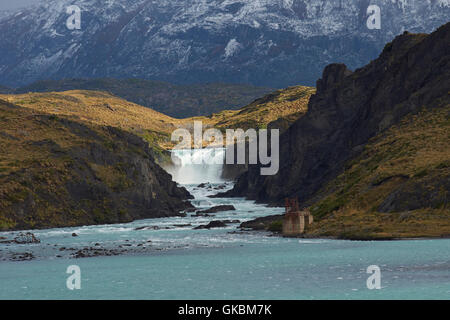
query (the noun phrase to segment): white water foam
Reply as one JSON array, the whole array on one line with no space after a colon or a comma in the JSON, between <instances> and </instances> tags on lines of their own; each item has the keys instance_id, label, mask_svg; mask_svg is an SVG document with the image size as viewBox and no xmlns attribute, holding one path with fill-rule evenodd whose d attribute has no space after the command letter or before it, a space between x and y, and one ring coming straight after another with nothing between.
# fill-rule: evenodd
<instances>
[{"instance_id":1,"label":"white water foam","mask_svg":"<svg viewBox=\"0 0 450 320\"><path fill-rule=\"evenodd\" d=\"M221 178L225 157L225 148L205 148L203 149L177 149L172 151L175 156L180 160L178 164L171 167L165 168L172 176L174 181L180 184L198 184L206 182L215 183L221 183L225 181Z\"/></svg>"}]
</instances>

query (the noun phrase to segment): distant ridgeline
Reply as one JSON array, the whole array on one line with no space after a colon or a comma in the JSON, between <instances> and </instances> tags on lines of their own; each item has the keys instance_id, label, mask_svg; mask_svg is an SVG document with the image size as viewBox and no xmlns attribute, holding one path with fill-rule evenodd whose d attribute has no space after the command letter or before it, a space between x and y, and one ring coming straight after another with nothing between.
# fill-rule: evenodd
<instances>
[{"instance_id":1,"label":"distant ridgeline","mask_svg":"<svg viewBox=\"0 0 450 320\"><path fill-rule=\"evenodd\" d=\"M0 16L0 84L17 87L39 80L77 78L128 78L155 79L181 84L191 84L212 82L247 83L259 86L281 88L297 84L313 85L326 65L332 62L344 63L352 69L360 67L375 59L385 44L405 30L428 33L449 20L450 10L449 0L288 0L239 0L157 0L110 0L105 11L105 0L78 0L71 3L67 1L41 1L36 5ZM70 30L65 23L70 16L65 9L73 3L82 9L80 30ZM223 98L205 100L202 105L193 104L194 110L201 112L167 113L172 116L183 117L215 112L219 110L202 109L203 105L212 106ZM368 9L372 4L380 7L381 29L368 27ZM135 102L164 112L154 100L147 103L143 100ZM175 99L187 106L192 103L188 97ZM250 103L237 101L238 106ZM66 89L88 89L74 87ZM195 92L199 87L189 89Z\"/></svg>"},{"instance_id":2,"label":"distant ridgeline","mask_svg":"<svg viewBox=\"0 0 450 320\"><path fill-rule=\"evenodd\" d=\"M224 110L209 116L177 119L156 111L128 101L104 91L82 90L73 90L57 92L30 92L19 94L17 89L15 94L0 94L0 98L15 104L32 109L39 112L44 112L61 116L75 118L97 124L116 127L138 135L148 142L155 158L160 163L166 162L168 158L166 150L171 148L176 143L171 141L171 134L176 128L183 127L191 130L194 121L201 121L205 127L213 127L223 130L230 128L240 128L244 129L274 127L284 130L306 112L309 99L314 92L315 88L300 86L296 86L274 91L254 101L248 105L238 110Z\"/></svg>"},{"instance_id":3,"label":"distant ridgeline","mask_svg":"<svg viewBox=\"0 0 450 320\"><path fill-rule=\"evenodd\" d=\"M450 127L450 22L429 35L405 33L386 45L379 58L364 67L352 72L344 64L332 64L325 68L322 78L317 82L317 93L311 97L307 111L282 134L280 144L280 172L273 176L261 176L258 165L252 166L238 178L234 189L227 193L228 196L243 196L263 202L282 204L285 198L298 198L302 206L308 206L316 221L308 232L315 236L334 236L346 238L382 238L450 235L450 209L449 205L450 179L450 149L449 145Z\"/></svg>"},{"instance_id":4,"label":"distant ridgeline","mask_svg":"<svg viewBox=\"0 0 450 320\"><path fill-rule=\"evenodd\" d=\"M12 93L45 92L75 90L86 90L105 91L127 100L155 110L176 118L183 118L195 116L207 116L226 109L237 109L250 103L254 100L275 90L270 88L236 84L215 83L184 85L176 85L165 82L136 79L67 79L65 80L51 80L39 81L15 90L0 86L0 93Z\"/></svg>"}]
</instances>

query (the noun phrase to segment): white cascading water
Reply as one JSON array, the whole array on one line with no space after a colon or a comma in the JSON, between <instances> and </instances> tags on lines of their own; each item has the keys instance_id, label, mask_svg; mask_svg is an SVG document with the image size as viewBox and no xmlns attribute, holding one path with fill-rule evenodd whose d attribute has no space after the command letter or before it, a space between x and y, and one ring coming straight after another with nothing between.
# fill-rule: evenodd
<instances>
[{"instance_id":1,"label":"white cascading water","mask_svg":"<svg viewBox=\"0 0 450 320\"><path fill-rule=\"evenodd\" d=\"M178 164L166 169L172 176L174 181L180 184L198 184L207 182L212 183L221 183L225 180L221 179L223 167L225 159L225 148L205 148L203 149L176 149L172 150L173 154L180 160Z\"/></svg>"}]
</instances>

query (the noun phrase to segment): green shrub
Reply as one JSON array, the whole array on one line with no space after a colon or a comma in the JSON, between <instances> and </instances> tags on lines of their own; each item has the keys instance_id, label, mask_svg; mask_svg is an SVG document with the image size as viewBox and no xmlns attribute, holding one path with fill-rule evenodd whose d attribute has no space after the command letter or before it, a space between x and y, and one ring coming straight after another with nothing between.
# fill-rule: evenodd
<instances>
[{"instance_id":1,"label":"green shrub","mask_svg":"<svg viewBox=\"0 0 450 320\"><path fill-rule=\"evenodd\" d=\"M282 227L283 223L282 220L278 220L271 223L268 228L268 231L275 232L282 232Z\"/></svg>"}]
</instances>

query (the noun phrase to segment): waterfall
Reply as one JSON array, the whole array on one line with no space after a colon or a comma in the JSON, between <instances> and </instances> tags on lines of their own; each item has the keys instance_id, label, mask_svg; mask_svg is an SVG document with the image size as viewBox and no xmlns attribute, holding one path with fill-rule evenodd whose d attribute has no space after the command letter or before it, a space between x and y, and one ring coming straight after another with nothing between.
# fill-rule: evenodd
<instances>
[{"instance_id":1,"label":"waterfall","mask_svg":"<svg viewBox=\"0 0 450 320\"><path fill-rule=\"evenodd\" d=\"M224 181L221 177L222 175L223 166L225 159L225 148L205 148L203 149L176 149L171 151L179 160L175 165L165 168L172 176L173 180L181 184L198 184L206 182L215 183L220 183Z\"/></svg>"}]
</instances>

